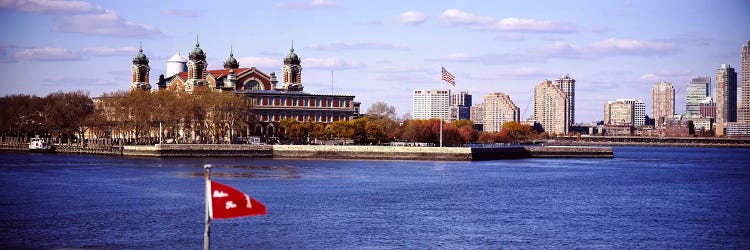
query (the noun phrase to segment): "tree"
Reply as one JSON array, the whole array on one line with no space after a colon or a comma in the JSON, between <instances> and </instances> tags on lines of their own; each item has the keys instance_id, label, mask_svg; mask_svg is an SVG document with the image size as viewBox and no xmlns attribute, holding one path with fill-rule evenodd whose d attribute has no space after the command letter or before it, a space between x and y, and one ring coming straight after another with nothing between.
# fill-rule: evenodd
<instances>
[{"instance_id":1,"label":"tree","mask_svg":"<svg viewBox=\"0 0 750 250\"><path fill-rule=\"evenodd\" d=\"M506 122L502 125L501 133L505 130L511 142L515 143L524 142L531 139L535 139L536 135L531 126L524 125L518 122L514 121Z\"/></svg>"},{"instance_id":2,"label":"tree","mask_svg":"<svg viewBox=\"0 0 750 250\"><path fill-rule=\"evenodd\" d=\"M395 120L397 115L395 106L391 106L384 102L380 101L378 101L369 108L366 113L369 116L380 117L384 117L391 120Z\"/></svg>"}]
</instances>

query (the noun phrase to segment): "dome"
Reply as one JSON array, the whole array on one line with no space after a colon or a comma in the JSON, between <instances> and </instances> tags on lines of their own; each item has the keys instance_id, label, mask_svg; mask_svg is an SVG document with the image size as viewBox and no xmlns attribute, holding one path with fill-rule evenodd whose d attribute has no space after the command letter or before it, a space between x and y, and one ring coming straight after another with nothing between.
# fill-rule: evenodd
<instances>
[{"instance_id":1,"label":"dome","mask_svg":"<svg viewBox=\"0 0 750 250\"><path fill-rule=\"evenodd\" d=\"M284 59L284 63L287 64L300 64L300 59L296 53L294 53L294 49L292 48L291 48L289 53Z\"/></svg>"},{"instance_id":2,"label":"dome","mask_svg":"<svg viewBox=\"0 0 750 250\"><path fill-rule=\"evenodd\" d=\"M136 64L148 64L149 61L145 54L141 53L144 51L141 49L139 49L139 53L133 58L133 63Z\"/></svg>"},{"instance_id":3,"label":"dome","mask_svg":"<svg viewBox=\"0 0 750 250\"><path fill-rule=\"evenodd\" d=\"M167 62L173 62L186 63L188 61L182 54L178 52L179 53L174 54L173 56L169 58Z\"/></svg>"}]
</instances>

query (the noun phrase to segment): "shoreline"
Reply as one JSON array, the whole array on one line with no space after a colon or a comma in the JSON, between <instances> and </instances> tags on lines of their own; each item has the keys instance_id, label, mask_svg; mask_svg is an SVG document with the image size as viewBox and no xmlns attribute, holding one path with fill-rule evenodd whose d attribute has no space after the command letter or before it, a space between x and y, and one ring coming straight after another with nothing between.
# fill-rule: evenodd
<instances>
[{"instance_id":1,"label":"shoreline","mask_svg":"<svg viewBox=\"0 0 750 250\"><path fill-rule=\"evenodd\" d=\"M56 153L100 154L131 157L235 157L277 159L341 159L364 160L410 160L443 161L476 161L533 158L614 158L612 147L568 146L514 146L492 147L412 147L390 146L340 146L318 145L258 145L236 144L157 144L153 145L98 148L58 147ZM1 145L0 150L23 151L29 150L18 145L10 148L6 145Z\"/></svg>"}]
</instances>

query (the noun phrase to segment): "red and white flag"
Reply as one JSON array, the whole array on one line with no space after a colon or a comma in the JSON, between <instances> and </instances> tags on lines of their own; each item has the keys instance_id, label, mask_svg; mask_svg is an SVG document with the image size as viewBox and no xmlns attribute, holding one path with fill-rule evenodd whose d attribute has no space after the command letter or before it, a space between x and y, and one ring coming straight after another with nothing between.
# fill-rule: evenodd
<instances>
[{"instance_id":1,"label":"red and white flag","mask_svg":"<svg viewBox=\"0 0 750 250\"><path fill-rule=\"evenodd\" d=\"M209 214L212 219L222 219L248 216L261 215L266 215L266 209L264 205L246 194L230 186L211 180L208 187L210 199L206 199L209 203Z\"/></svg>"},{"instance_id":2,"label":"red and white flag","mask_svg":"<svg viewBox=\"0 0 750 250\"><path fill-rule=\"evenodd\" d=\"M443 67L441 67L442 69L442 80L447 82L454 86L456 85L455 78L454 76Z\"/></svg>"}]
</instances>

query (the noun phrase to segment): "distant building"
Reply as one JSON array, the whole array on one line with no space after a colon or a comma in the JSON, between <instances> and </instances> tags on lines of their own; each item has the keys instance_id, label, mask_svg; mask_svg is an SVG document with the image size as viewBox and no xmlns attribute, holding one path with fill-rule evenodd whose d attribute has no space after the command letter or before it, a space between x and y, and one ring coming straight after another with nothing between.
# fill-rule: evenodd
<instances>
[{"instance_id":1,"label":"distant building","mask_svg":"<svg viewBox=\"0 0 750 250\"><path fill-rule=\"evenodd\" d=\"M739 105L737 121L739 122L750 123L750 40L748 40L742 49L741 54L741 87L740 97L741 101Z\"/></svg>"},{"instance_id":2,"label":"distant building","mask_svg":"<svg viewBox=\"0 0 750 250\"><path fill-rule=\"evenodd\" d=\"M555 85L562 90L565 95L567 99L566 112L568 116L567 120L568 124L568 127L572 126L575 122L575 86L576 80L569 75L566 74L555 80Z\"/></svg>"},{"instance_id":3,"label":"distant building","mask_svg":"<svg viewBox=\"0 0 750 250\"><path fill-rule=\"evenodd\" d=\"M552 81L546 80L534 86L534 120L541 124L542 129L548 133L563 134L567 134L570 125L567 105L569 103L565 93L558 87L552 84Z\"/></svg>"},{"instance_id":4,"label":"distant building","mask_svg":"<svg viewBox=\"0 0 750 250\"><path fill-rule=\"evenodd\" d=\"M696 77L691 80L691 82L687 84L686 93L686 116L691 117L700 117L700 103L704 101L706 97L710 96L711 81L711 77Z\"/></svg>"},{"instance_id":5,"label":"distant building","mask_svg":"<svg viewBox=\"0 0 750 250\"><path fill-rule=\"evenodd\" d=\"M149 82L149 73L150 71L149 60L143 53L142 47L140 47L138 53L132 60L132 64L131 69L132 75L130 87L131 90L137 89L150 90L151 86Z\"/></svg>"},{"instance_id":6,"label":"distant building","mask_svg":"<svg viewBox=\"0 0 750 250\"><path fill-rule=\"evenodd\" d=\"M661 81L652 86L652 116L656 122L655 126L660 128L664 121L664 120L673 116L675 112L675 92L674 88L672 84L668 82Z\"/></svg>"},{"instance_id":7,"label":"distant building","mask_svg":"<svg viewBox=\"0 0 750 250\"><path fill-rule=\"evenodd\" d=\"M609 101L604 108L604 125L630 126L632 127L634 119L633 118L633 103L630 103L622 101Z\"/></svg>"},{"instance_id":8,"label":"distant building","mask_svg":"<svg viewBox=\"0 0 750 250\"><path fill-rule=\"evenodd\" d=\"M727 131L726 135L729 137L750 137L750 123L730 122L727 127Z\"/></svg>"},{"instance_id":9,"label":"distant building","mask_svg":"<svg viewBox=\"0 0 750 250\"><path fill-rule=\"evenodd\" d=\"M484 124L484 119L485 113L484 104L475 104L470 107L470 120L476 125L480 124Z\"/></svg>"},{"instance_id":10,"label":"distant building","mask_svg":"<svg viewBox=\"0 0 750 250\"><path fill-rule=\"evenodd\" d=\"M716 107L716 115L715 119L716 127L716 135L721 136L725 134L725 129L728 122L737 122L737 74L731 66L727 64L722 64L720 68L716 72L716 95L715 99Z\"/></svg>"},{"instance_id":11,"label":"distant building","mask_svg":"<svg viewBox=\"0 0 750 250\"><path fill-rule=\"evenodd\" d=\"M700 116L706 118L715 118L716 116L716 106L711 97L706 97L706 99L702 101L699 105L700 112Z\"/></svg>"},{"instance_id":12,"label":"distant building","mask_svg":"<svg viewBox=\"0 0 750 250\"><path fill-rule=\"evenodd\" d=\"M645 117L646 116L645 109L645 104L643 101L635 99L619 99L615 100L618 101L628 103L633 105L633 124L631 124L635 127L641 127L645 125L646 124Z\"/></svg>"},{"instance_id":13,"label":"distant building","mask_svg":"<svg viewBox=\"0 0 750 250\"><path fill-rule=\"evenodd\" d=\"M413 119L421 119L423 120L436 118L435 119L450 120L450 89L415 89L413 92L413 111L412 115Z\"/></svg>"},{"instance_id":14,"label":"distant building","mask_svg":"<svg viewBox=\"0 0 750 250\"><path fill-rule=\"evenodd\" d=\"M489 132L497 132L501 130L503 123L513 121L520 121L520 110L512 101L509 96L503 93L489 93L484 99L484 107L485 111L484 122L484 131Z\"/></svg>"},{"instance_id":15,"label":"distant building","mask_svg":"<svg viewBox=\"0 0 750 250\"><path fill-rule=\"evenodd\" d=\"M451 116L450 120L470 120L470 111L472 104L472 95L471 95L464 91L458 93L451 96Z\"/></svg>"}]
</instances>

